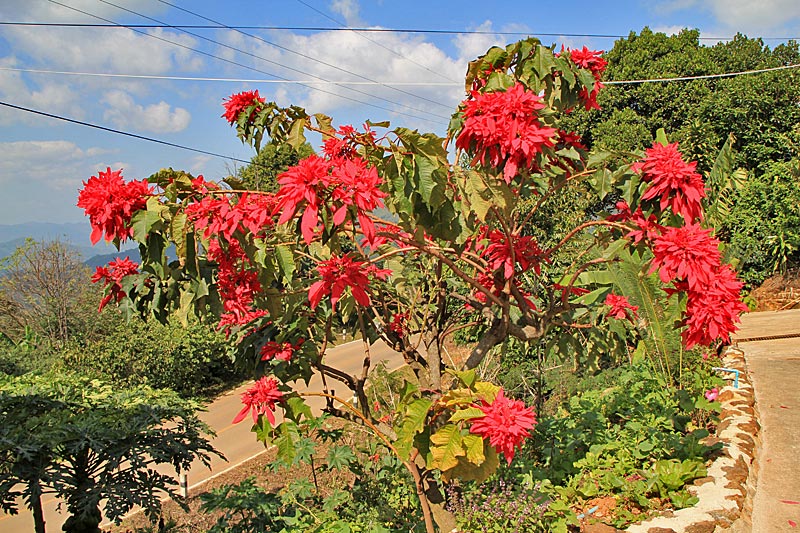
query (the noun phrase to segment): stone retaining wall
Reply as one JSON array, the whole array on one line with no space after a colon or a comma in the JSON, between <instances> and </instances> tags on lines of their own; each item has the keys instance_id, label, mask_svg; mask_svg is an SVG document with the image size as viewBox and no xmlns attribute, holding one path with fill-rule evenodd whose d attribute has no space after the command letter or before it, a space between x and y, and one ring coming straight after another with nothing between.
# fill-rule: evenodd
<instances>
[{"instance_id":1,"label":"stone retaining wall","mask_svg":"<svg viewBox=\"0 0 800 533\"><path fill-rule=\"evenodd\" d=\"M699 498L699 502L693 507L676 511L668 515L652 518L643 523L630 526L626 531L632 533L750 533L752 529L751 514L758 470L756 451L760 446L760 429L756 413L754 390L746 370L744 352L735 348L728 348L723 358L723 366L739 370L739 389L733 388L733 375L725 372L725 378L729 378L729 384L721 390L718 399L722 408L715 439L723 443L722 455L716 458L708 468L708 476L697 481L689 490Z\"/></svg>"}]
</instances>

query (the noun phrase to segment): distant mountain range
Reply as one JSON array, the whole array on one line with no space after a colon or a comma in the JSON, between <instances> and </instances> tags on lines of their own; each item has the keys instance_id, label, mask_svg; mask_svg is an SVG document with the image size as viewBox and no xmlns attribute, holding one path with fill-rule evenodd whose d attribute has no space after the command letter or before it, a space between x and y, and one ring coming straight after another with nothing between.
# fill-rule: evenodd
<instances>
[{"instance_id":1,"label":"distant mountain range","mask_svg":"<svg viewBox=\"0 0 800 533\"><path fill-rule=\"evenodd\" d=\"M140 259L137 246L118 251L112 246L102 241L93 247L90 240L91 228L88 222L68 223L41 223L35 222L10 225L0 225L0 259L8 257L29 238L40 242L61 241L82 258L85 264L91 267L106 265L111 260L128 256L139 263Z\"/></svg>"}]
</instances>

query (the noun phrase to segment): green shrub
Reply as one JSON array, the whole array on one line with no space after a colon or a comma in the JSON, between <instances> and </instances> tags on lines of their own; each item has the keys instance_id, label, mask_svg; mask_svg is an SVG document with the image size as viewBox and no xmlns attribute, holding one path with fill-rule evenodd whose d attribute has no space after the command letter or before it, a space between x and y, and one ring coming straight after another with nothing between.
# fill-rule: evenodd
<instances>
[{"instance_id":1,"label":"green shrub","mask_svg":"<svg viewBox=\"0 0 800 533\"><path fill-rule=\"evenodd\" d=\"M81 347L73 347L63 353L64 364L73 369L91 375L100 376L117 384L129 386L143 384L156 388L169 388L184 396L195 396L211 394L246 376L235 370L228 353L228 344L224 336L209 326L195 323L185 327L179 324L163 324L133 320L115 326L104 338Z\"/></svg>"}]
</instances>

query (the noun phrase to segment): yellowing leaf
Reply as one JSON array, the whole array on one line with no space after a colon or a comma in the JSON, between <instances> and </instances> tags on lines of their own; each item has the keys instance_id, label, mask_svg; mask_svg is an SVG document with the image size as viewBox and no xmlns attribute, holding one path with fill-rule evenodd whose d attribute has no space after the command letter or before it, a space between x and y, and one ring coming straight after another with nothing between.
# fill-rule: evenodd
<instances>
[{"instance_id":1,"label":"yellowing leaf","mask_svg":"<svg viewBox=\"0 0 800 533\"><path fill-rule=\"evenodd\" d=\"M498 386L491 383L485 382L477 382L474 387L479 398L489 403L493 402L501 388Z\"/></svg>"},{"instance_id":2,"label":"yellowing leaf","mask_svg":"<svg viewBox=\"0 0 800 533\"><path fill-rule=\"evenodd\" d=\"M453 424L447 424L441 428L431 436L431 446L430 451L432 456L433 462L429 467L438 469L442 471L448 470L458 465L457 457L466 455L463 445L463 439L460 428Z\"/></svg>"}]
</instances>

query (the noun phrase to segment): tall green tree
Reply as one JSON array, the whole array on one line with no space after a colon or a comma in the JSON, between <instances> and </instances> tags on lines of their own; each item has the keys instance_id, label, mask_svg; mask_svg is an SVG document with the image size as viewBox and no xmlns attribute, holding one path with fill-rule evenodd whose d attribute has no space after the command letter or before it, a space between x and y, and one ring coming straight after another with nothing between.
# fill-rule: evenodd
<instances>
[{"instance_id":1,"label":"tall green tree","mask_svg":"<svg viewBox=\"0 0 800 533\"><path fill-rule=\"evenodd\" d=\"M304 143L296 149L288 145L277 146L273 144L262 146L256 155L252 157L250 164L238 170L235 177L244 189L270 192L276 192L279 188L277 181L277 176L292 166L296 165L300 160L314 153L313 149L309 143Z\"/></svg>"},{"instance_id":2,"label":"tall green tree","mask_svg":"<svg viewBox=\"0 0 800 533\"><path fill-rule=\"evenodd\" d=\"M100 532L101 506L107 519L118 521L135 506L141 506L149 515L155 515L161 508L160 496L165 493L176 498L174 477L155 471L155 465L172 465L177 472L185 471L196 458L208 466L211 454L218 454L206 438L210 430L196 415L198 404L182 399L172 392L141 387L120 390L96 380L69 374L36 376L31 374L19 377L0 376L0 506L6 513L17 514L16 498L22 497L33 514L36 533L44 533L45 525L41 499L44 494L53 494L65 502L69 516L62 529L68 533Z\"/></svg>"}]
</instances>

